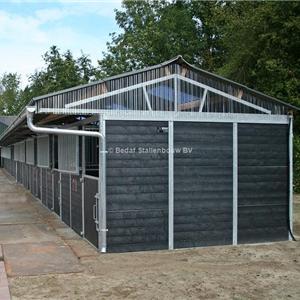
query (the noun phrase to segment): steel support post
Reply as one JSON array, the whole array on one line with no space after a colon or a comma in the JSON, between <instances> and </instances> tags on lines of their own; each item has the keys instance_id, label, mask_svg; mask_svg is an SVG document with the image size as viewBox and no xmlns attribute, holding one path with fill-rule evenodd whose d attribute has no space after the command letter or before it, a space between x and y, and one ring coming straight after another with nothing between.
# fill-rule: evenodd
<instances>
[{"instance_id":1,"label":"steel support post","mask_svg":"<svg viewBox=\"0 0 300 300\"><path fill-rule=\"evenodd\" d=\"M289 131L289 213L289 224L291 232L293 232L293 116L290 116ZM289 240L292 240L292 237L290 233L289 236Z\"/></svg>"},{"instance_id":2,"label":"steel support post","mask_svg":"<svg viewBox=\"0 0 300 300\"><path fill-rule=\"evenodd\" d=\"M82 141L81 145L82 149L81 150L81 156L82 164L81 162L82 172L81 182L82 190L82 230L81 235L84 236L85 236L85 205L84 190L84 184L85 184L84 180L84 176L86 173L86 169L85 144L85 136L82 136ZM85 126L82 126L82 129L85 130Z\"/></svg>"},{"instance_id":3,"label":"steel support post","mask_svg":"<svg viewBox=\"0 0 300 300\"><path fill-rule=\"evenodd\" d=\"M238 241L238 125L237 123L233 123L233 234L232 238L233 242L233 245L237 245Z\"/></svg>"},{"instance_id":4,"label":"steel support post","mask_svg":"<svg viewBox=\"0 0 300 300\"><path fill-rule=\"evenodd\" d=\"M168 240L169 250L174 249L174 125L173 121L169 121L168 124L168 142L169 146L168 163L168 209L169 207L168 214Z\"/></svg>"},{"instance_id":5,"label":"steel support post","mask_svg":"<svg viewBox=\"0 0 300 300\"><path fill-rule=\"evenodd\" d=\"M99 237L98 242L100 251L104 253L106 252L107 246L106 236L107 232L106 215L106 142L105 137L106 135L105 130L106 130L105 121L103 115L99 114L99 130L102 137L99 137L99 149L98 147L99 155L99 169L98 192L97 198L98 204L99 232Z\"/></svg>"}]
</instances>

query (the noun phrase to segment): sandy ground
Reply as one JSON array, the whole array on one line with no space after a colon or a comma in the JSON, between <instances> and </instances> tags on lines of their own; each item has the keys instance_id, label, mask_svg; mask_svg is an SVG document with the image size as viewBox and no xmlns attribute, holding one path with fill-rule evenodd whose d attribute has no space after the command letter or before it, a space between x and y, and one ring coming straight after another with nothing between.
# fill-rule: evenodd
<instances>
[{"instance_id":1,"label":"sandy ground","mask_svg":"<svg viewBox=\"0 0 300 300\"><path fill-rule=\"evenodd\" d=\"M53 214L43 207L39 202L28 197L19 204L9 199L20 199L14 188L15 183L0 173L0 180L4 191L0 192L0 240L12 299L19 300L51 299L162 299L300 299L300 242L285 242L264 244L198 248L169 251L158 251L118 254L99 254L89 244L82 240L69 229ZM296 197L295 215L296 227L300 229L300 197ZM23 195L24 189L17 192Z\"/></svg>"},{"instance_id":2,"label":"sandy ground","mask_svg":"<svg viewBox=\"0 0 300 300\"><path fill-rule=\"evenodd\" d=\"M53 275L14 277L10 279L10 288L13 299L131 299L268 299L300 299L300 242L283 242L281 243L240 246L216 247L197 249L178 250L170 252L165 251L119 254L108 254L82 259L81 263L84 267L84 273Z\"/></svg>"}]
</instances>

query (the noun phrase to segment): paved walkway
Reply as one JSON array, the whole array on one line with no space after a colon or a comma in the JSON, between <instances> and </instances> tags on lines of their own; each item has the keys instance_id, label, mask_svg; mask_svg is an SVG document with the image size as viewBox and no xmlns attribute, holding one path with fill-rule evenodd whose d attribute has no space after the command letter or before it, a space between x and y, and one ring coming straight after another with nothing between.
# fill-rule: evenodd
<instances>
[{"instance_id":1,"label":"paved walkway","mask_svg":"<svg viewBox=\"0 0 300 300\"><path fill-rule=\"evenodd\" d=\"M53 213L48 210L23 187L15 183L14 178L10 177L4 170L0 169L0 300L10 299L7 281L7 277L12 278L18 276L27 276L49 274L77 273L83 271L79 260L83 257L97 256L98 252L68 227Z\"/></svg>"}]
</instances>

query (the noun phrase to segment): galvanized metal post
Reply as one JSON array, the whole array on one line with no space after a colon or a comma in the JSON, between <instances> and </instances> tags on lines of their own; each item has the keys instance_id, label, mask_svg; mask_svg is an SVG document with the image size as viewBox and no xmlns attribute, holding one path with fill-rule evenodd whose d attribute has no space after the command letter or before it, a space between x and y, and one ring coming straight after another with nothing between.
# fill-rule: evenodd
<instances>
[{"instance_id":1,"label":"galvanized metal post","mask_svg":"<svg viewBox=\"0 0 300 300\"><path fill-rule=\"evenodd\" d=\"M82 136L82 144L81 142L82 152L81 157L82 161L81 165L82 169L82 176L81 180L82 188L82 230L81 235L84 236L85 236L85 205L84 200L85 202L84 193L85 195L84 188L85 183L84 178L85 173L86 175L86 170L85 151L85 136ZM85 130L85 126L83 126L82 129Z\"/></svg>"},{"instance_id":2,"label":"galvanized metal post","mask_svg":"<svg viewBox=\"0 0 300 300\"><path fill-rule=\"evenodd\" d=\"M293 232L293 116L290 116L289 129L289 213L289 224L291 232ZM292 237L290 233L289 234L289 240L292 240Z\"/></svg>"},{"instance_id":3,"label":"galvanized metal post","mask_svg":"<svg viewBox=\"0 0 300 300\"><path fill-rule=\"evenodd\" d=\"M52 185L52 205L51 210L54 210L54 176L53 169L51 173Z\"/></svg>"},{"instance_id":4,"label":"galvanized metal post","mask_svg":"<svg viewBox=\"0 0 300 300\"><path fill-rule=\"evenodd\" d=\"M40 176L40 199L42 203L43 201L43 194L42 189L43 183L42 176L43 168L40 168L40 174L39 172Z\"/></svg>"},{"instance_id":5,"label":"galvanized metal post","mask_svg":"<svg viewBox=\"0 0 300 300\"><path fill-rule=\"evenodd\" d=\"M69 207L70 205L69 218L70 226L72 229L72 176L73 175L69 174Z\"/></svg>"},{"instance_id":6,"label":"galvanized metal post","mask_svg":"<svg viewBox=\"0 0 300 300\"><path fill-rule=\"evenodd\" d=\"M82 163L81 161L82 174L85 175L86 173L86 167L85 152L85 136L82 136L82 141L81 145L82 149L80 150L82 150L81 157ZM85 126L82 126L82 130L85 130Z\"/></svg>"},{"instance_id":7,"label":"galvanized metal post","mask_svg":"<svg viewBox=\"0 0 300 300\"><path fill-rule=\"evenodd\" d=\"M15 165L16 165L16 168L15 172L16 176L15 177L17 183L18 181L18 166L17 161Z\"/></svg>"},{"instance_id":8,"label":"galvanized metal post","mask_svg":"<svg viewBox=\"0 0 300 300\"><path fill-rule=\"evenodd\" d=\"M99 171L98 190L97 201L99 201L98 203L99 233L98 238L99 248L101 252L105 253L107 248L106 233L107 235L106 212L106 139L105 141L106 131L105 121L103 115L99 114L99 130L103 137L99 137L99 149L98 147L99 155Z\"/></svg>"},{"instance_id":9,"label":"galvanized metal post","mask_svg":"<svg viewBox=\"0 0 300 300\"><path fill-rule=\"evenodd\" d=\"M173 121L169 121L168 124L168 142L169 146L168 163L168 192L169 190L168 197L168 209L169 207L168 214L168 240L169 250L174 249L174 125Z\"/></svg>"},{"instance_id":10,"label":"galvanized metal post","mask_svg":"<svg viewBox=\"0 0 300 300\"><path fill-rule=\"evenodd\" d=\"M232 235L233 245L237 245L238 241L238 127L237 123L233 123L233 230Z\"/></svg>"},{"instance_id":11,"label":"galvanized metal post","mask_svg":"<svg viewBox=\"0 0 300 300\"><path fill-rule=\"evenodd\" d=\"M62 219L62 174L63 173L59 172L59 202L60 216L61 221Z\"/></svg>"}]
</instances>

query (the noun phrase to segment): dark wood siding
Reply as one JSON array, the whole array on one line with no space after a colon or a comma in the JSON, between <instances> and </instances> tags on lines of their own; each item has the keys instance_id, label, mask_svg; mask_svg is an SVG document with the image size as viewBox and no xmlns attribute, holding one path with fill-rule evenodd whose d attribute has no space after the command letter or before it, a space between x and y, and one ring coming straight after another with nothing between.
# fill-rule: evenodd
<instances>
[{"instance_id":1,"label":"dark wood siding","mask_svg":"<svg viewBox=\"0 0 300 300\"><path fill-rule=\"evenodd\" d=\"M51 211L53 207L53 197L52 178L52 174L50 169L46 169L47 186L47 206Z\"/></svg>"},{"instance_id":2,"label":"dark wood siding","mask_svg":"<svg viewBox=\"0 0 300 300\"><path fill-rule=\"evenodd\" d=\"M286 240L288 237L287 220L288 208L288 127L283 125L238 124L238 143L239 147L238 158L239 168L238 173L238 193L239 197L238 208L238 243L262 242L281 240Z\"/></svg>"},{"instance_id":3,"label":"dark wood siding","mask_svg":"<svg viewBox=\"0 0 300 300\"><path fill-rule=\"evenodd\" d=\"M232 170L232 148L233 143L232 134L233 130L231 124L177 122L174 126L174 146L175 150L174 157L174 248L201 246L225 244L232 244L232 198L233 193ZM188 148L192 151L190 153L186 152Z\"/></svg>"},{"instance_id":4,"label":"dark wood siding","mask_svg":"<svg viewBox=\"0 0 300 300\"><path fill-rule=\"evenodd\" d=\"M80 235L82 230L82 185L80 181L80 176L78 175L71 175L71 203L72 223L72 229Z\"/></svg>"},{"instance_id":5,"label":"dark wood siding","mask_svg":"<svg viewBox=\"0 0 300 300\"><path fill-rule=\"evenodd\" d=\"M60 216L60 173L56 171L54 171L54 191L53 189L54 197L54 211L56 214Z\"/></svg>"},{"instance_id":6,"label":"dark wood siding","mask_svg":"<svg viewBox=\"0 0 300 300\"><path fill-rule=\"evenodd\" d=\"M46 207L47 203L47 179L46 177L47 169L43 168L40 169L41 173L41 198L42 202Z\"/></svg>"},{"instance_id":7,"label":"dark wood siding","mask_svg":"<svg viewBox=\"0 0 300 300\"><path fill-rule=\"evenodd\" d=\"M108 252L121 251L133 251L157 249L166 249L168 246L168 156L167 151L164 153L144 153L140 147L144 149L164 149L163 151L168 149L168 132L159 132L161 127L167 127L167 122L131 122L111 121L107 123L106 131L107 147L109 153L107 155L107 225L108 229L107 238ZM116 153L120 149L136 149L131 153Z\"/></svg>"},{"instance_id":8,"label":"dark wood siding","mask_svg":"<svg viewBox=\"0 0 300 300\"><path fill-rule=\"evenodd\" d=\"M62 173L61 174L61 188L62 214L62 219L66 224L70 226L70 208L70 174Z\"/></svg>"}]
</instances>

